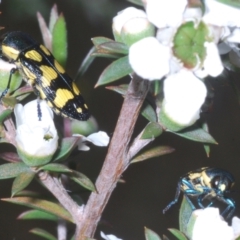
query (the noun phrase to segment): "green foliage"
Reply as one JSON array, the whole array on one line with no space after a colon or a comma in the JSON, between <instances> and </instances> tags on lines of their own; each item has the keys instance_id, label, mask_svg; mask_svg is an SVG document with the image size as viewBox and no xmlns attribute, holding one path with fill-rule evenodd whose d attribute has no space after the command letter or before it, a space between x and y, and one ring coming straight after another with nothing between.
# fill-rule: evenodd
<instances>
[{"instance_id":1,"label":"green foliage","mask_svg":"<svg viewBox=\"0 0 240 240\"><path fill-rule=\"evenodd\" d=\"M49 213L57 216L68 221L73 222L72 218L68 211L65 210L60 204L54 203L50 201L40 199L36 198L28 197L16 197L12 198L4 198L0 200L16 204L22 205Z\"/></svg>"},{"instance_id":2,"label":"green foliage","mask_svg":"<svg viewBox=\"0 0 240 240\"><path fill-rule=\"evenodd\" d=\"M102 73L99 78L97 84L94 86L96 87L110 83L115 81L123 77L128 75L128 74L132 73L132 69L128 61L128 56L126 56L121 58L120 58L111 63Z\"/></svg>"},{"instance_id":3,"label":"green foliage","mask_svg":"<svg viewBox=\"0 0 240 240\"><path fill-rule=\"evenodd\" d=\"M52 240L57 240L57 238L55 237L50 233L42 229L39 228L35 228L29 231L29 232L41 237L45 238L43 239Z\"/></svg>"},{"instance_id":4,"label":"green foliage","mask_svg":"<svg viewBox=\"0 0 240 240\"><path fill-rule=\"evenodd\" d=\"M145 236L146 240L161 240L161 238L153 231L145 227Z\"/></svg>"},{"instance_id":5,"label":"green foliage","mask_svg":"<svg viewBox=\"0 0 240 240\"><path fill-rule=\"evenodd\" d=\"M23 173L27 173L32 172L31 170L26 164L22 162L17 162L19 163L8 163L0 165L0 179L5 179L17 177L19 174Z\"/></svg>"},{"instance_id":6,"label":"green foliage","mask_svg":"<svg viewBox=\"0 0 240 240\"><path fill-rule=\"evenodd\" d=\"M43 166L39 168L39 170L43 170L53 172L65 173L72 172L72 170L65 166L66 165L55 163L50 163L48 164Z\"/></svg>"},{"instance_id":7,"label":"green foliage","mask_svg":"<svg viewBox=\"0 0 240 240\"><path fill-rule=\"evenodd\" d=\"M150 159L150 158L157 157L167 154L171 153L176 150L168 146L158 146L145 151L143 153L139 154L131 160L131 163L135 163Z\"/></svg>"},{"instance_id":8,"label":"green foliage","mask_svg":"<svg viewBox=\"0 0 240 240\"><path fill-rule=\"evenodd\" d=\"M141 135L141 139L152 139L157 137L161 135L163 131L162 126L158 123L154 122L150 122L144 129Z\"/></svg>"},{"instance_id":9,"label":"green foliage","mask_svg":"<svg viewBox=\"0 0 240 240\"><path fill-rule=\"evenodd\" d=\"M45 220L56 221L54 222L58 221L58 217L57 216L43 211L37 210L30 210L26 211L19 215L17 219L24 220L35 220L33 219L41 220Z\"/></svg>"},{"instance_id":10,"label":"green foliage","mask_svg":"<svg viewBox=\"0 0 240 240\"><path fill-rule=\"evenodd\" d=\"M170 228L171 229L167 229L176 237L178 238L176 239L183 240L189 240L187 238L183 233L176 229Z\"/></svg>"}]
</instances>

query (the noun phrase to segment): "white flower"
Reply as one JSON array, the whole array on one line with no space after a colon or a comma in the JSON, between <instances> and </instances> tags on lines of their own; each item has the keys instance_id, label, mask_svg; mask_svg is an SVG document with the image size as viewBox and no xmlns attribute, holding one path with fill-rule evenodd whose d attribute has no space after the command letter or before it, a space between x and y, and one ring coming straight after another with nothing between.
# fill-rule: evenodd
<instances>
[{"instance_id":1,"label":"white flower","mask_svg":"<svg viewBox=\"0 0 240 240\"><path fill-rule=\"evenodd\" d=\"M120 41L121 41L121 34L123 26L129 21L133 19L141 18L142 19L147 19L146 13L142 10L132 7L130 7L118 12L118 14L113 19L113 26L112 24L113 31L115 38L115 40Z\"/></svg>"},{"instance_id":2,"label":"white flower","mask_svg":"<svg viewBox=\"0 0 240 240\"><path fill-rule=\"evenodd\" d=\"M112 235L108 235L104 234L101 230L100 234L103 239L108 240L122 240L122 239L115 237L117 236Z\"/></svg>"},{"instance_id":3,"label":"white flower","mask_svg":"<svg viewBox=\"0 0 240 240\"><path fill-rule=\"evenodd\" d=\"M219 213L219 209L210 207L205 209L195 210L193 214L197 215L192 234L192 240L215 240L213 239L222 240L235 240L233 228L229 226L227 222L225 222Z\"/></svg>"},{"instance_id":4,"label":"white flower","mask_svg":"<svg viewBox=\"0 0 240 240\"><path fill-rule=\"evenodd\" d=\"M129 62L131 66L136 73L143 78L151 80L161 79L164 76L169 72L169 60L171 56L170 48L159 43L157 39L153 37L149 37L141 40L135 43L130 47L129 52Z\"/></svg>"},{"instance_id":5,"label":"white flower","mask_svg":"<svg viewBox=\"0 0 240 240\"><path fill-rule=\"evenodd\" d=\"M105 132L101 131L99 131L99 132L91 134L87 137L84 136L79 134L73 134L73 136L81 137L78 143L78 150L84 151L88 151L90 148L84 143L86 142L90 142L97 146L102 147L108 146L109 142L109 137Z\"/></svg>"},{"instance_id":6,"label":"white flower","mask_svg":"<svg viewBox=\"0 0 240 240\"><path fill-rule=\"evenodd\" d=\"M159 28L168 27L168 26L173 27L179 26L181 23L183 19L183 14L187 5L187 0L158 0L145 0L146 4L146 11L149 21Z\"/></svg>"},{"instance_id":7,"label":"white flower","mask_svg":"<svg viewBox=\"0 0 240 240\"><path fill-rule=\"evenodd\" d=\"M204 45L206 48L206 56L203 65L203 69L197 69L197 71L195 71L195 73L198 77L203 78L207 77L209 75L213 77L216 77L221 74L224 68L223 67L220 56L219 55L218 49L215 43L213 42L205 42Z\"/></svg>"},{"instance_id":8,"label":"white flower","mask_svg":"<svg viewBox=\"0 0 240 240\"><path fill-rule=\"evenodd\" d=\"M207 92L206 88L203 82L194 76L192 72L183 69L179 72L175 74L170 75L164 82L164 91L163 110L166 115L174 122L178 124L186 127L192 125L199 117L201 107L205 100Z\"/></svg>"},{"instance_id":9,"label":"white flower","mask_svg":"<svg viewBox=\"0 0 240 240\"><path fill-rule=\"evenodd\" d=\"M214 0L206 0L204 1L206 9L205 13L203 17L203 21L206 23L218 26L228 26L232 27L236 26L239 27L240 25L239 14L240 16L240 9L232 7Z\"/></svg>"},{"instance_id":10,"label":"white flower","mask_svg":"<svg viewBox=\"0 0 240 240\"><path fill-rule=\"evenodd\" d=\"M25 160L28 161L28 157L37 159L38 158L44 158L43 162L40 161L37 165L40 165L44 163L49 162L51 158L55 152L58 146L58 137L56 129L53 120L53 112L48 106L45 101L39 101L41 112L41 120L39 120L37 109L37 104L38 100L35 100L28 103L23 107L21 104L17 104L14 109L16 120L17 129L16 130L16 140L18 152L22 157L27 158L22 160L26 163ZM36 166L35 162L32 164L28 162L29 165Z\"/></svg>"},{"instance_id":11,"label":"white flower","mask_svg":"<svg viewBox=\"0 0 240 240\"><path fill-rule=\"evenodd\" d=\"M238 238L240 235L240 219L237 217L233 217L232 220L232 226L234 233L234 237L235 235L234 239Z\"/></svg>"}]
</instances>

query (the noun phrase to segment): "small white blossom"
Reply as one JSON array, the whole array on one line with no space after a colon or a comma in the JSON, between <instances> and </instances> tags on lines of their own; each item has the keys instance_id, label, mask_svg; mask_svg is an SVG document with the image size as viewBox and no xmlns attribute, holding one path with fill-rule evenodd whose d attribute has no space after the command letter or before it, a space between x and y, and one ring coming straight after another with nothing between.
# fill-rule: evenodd
<instances>
[{"instance_id":1,"label":"small white blossom","mask_svg":"<svg viewBox=\"0 0 240 240\"><path fill-rule=\"evenodd\" d=\"M192 72L186 70L182 70L175 74L170 75L164 82L164 91L163 110L170 119L178 124L186 127L192 125L199 117L201 107L205 100L207 92L206 88L203 82L194 76Z\"/></svg>"},{"instance_id":2,"label":"small white blossom","mask_svg":"<svg viewBox=\"0 0 240 240\"><path fill-rule=\"evenodd\" d=\"M53 113L44 100L39 102L41 113L41 121L39 118L37 111L37 99L28 103L23 107L21 104L17 104L14 109L16 120L17 129L16 130L16 137L17 149L21 152L25 153L30 156L44 158L50 158L55 152L57 148L58 144L58 136L53 120Z\"/></svg>"},{"instance_id":3,"label":"small white blossom","mask_svg":"<svg viewBox=\"0 0 240 240\"><path fill-rule=\"evenodd\" d=\"M232 7L214 0L206 0L204 1L206 9L205 13L203 17L203 21L206 23L218 26L227 26L232 27L236 26L239 27L240 25L239 17L240 13L240 9Z\"/></svg>"},{"instance_id":4,"label":"small white blossom","mask_svg":"<svg viewBox=\"0 0 240 240\"><path fill-rule=\"evenodd\" d=\"M109 234L111 235L108 235L104 234L101 230L100 234L103 239L108 240L123 240L119 238L116 237L116 236Z\"/></svg>"},{"instance_id":5,"label":"small white blossom","mask_svg":"<svg viewBox=\"0 0 240 240\"><path fill-rule=\"evenodd\" d=\"M78 150L84 151L88 151L90 148L84 143L86 142L90 142L97 146L102 147L108 146L109 142L109 137L105 132L101 131L99 131L99 132L91 134L87 137L84 136L79 134L73 134L73 136L81 137L78 143Z\"/></svg>"},{"instance_id":6,"label":"small white blossom","mask_svg":"<svg viewBox=\"0 0 240 240\"><path fill-rule=\"evenodd\" d=\"M207 77L209 75L213 77L216 77L221 74L224 68L223 67L220 56L219 55L218 49L215 43L213 42L205 42L204 45L206 48L206 56L203 65L203 69L199 69L196 71L195 72L198 77L203 78Z\"/></svg>"},{"instance_id":7,"label":"small white blossom","mask_svg":"<svg viewBox=\"0 0 240 240\"><path fill-rule=\"evenodd\" d=\"M129 7L119 12L118 13L113 19L113 24L112 26L114 35L115 35L116 40L118 40L122 37L120 37L122 29L125 23L127 23L129 20L139 18L143 18L147 19L147 17L146 13L142 10L140 10L136 8L132 7Z\"/></svg>"},{"instance_id":8,"label":"small white blossom","mask_svg":"<svg viewBox=\"0 0 240 240\"><path fill-rule=\"evenodd\" d=\"M197 215L192 234L192 240L211 240L215 239L220 240L235 240L233 228L229 226L228 227L228 223L224 221L222 217L219 213L219 209L215 208L209 208L211 207L203 209L201 209L197 210L192 213Z\"/></svg>"},{"instance_id":9,"label":"small white blossom","mask_svg":"<svg viewBox=\"0 0 240 240\"><path fill-rule=\"evenodd\" d=\"M129 50L129 62L131 66L136 73L143 78L151 80L161 79L164 76L169 72L169 60L171 55L170 48L163 45L159 43L157 39L153 37L149 37L141 40L132 45Z\"/></svg>"},{"instance_id":10,"label":"small white blossom","mask_svg":"<svg viewBox=\"0 0 240 240\"><path fill-rule=\"evenodd\" d=\"M234 239L238 238L240 235L240 219L239 218L234 216L232 219L232 226L234 233L234 237L235 235Z\"/></svg>"},{"instance_id":11,"label":"small white blossom","mask_svg":"<svg viewBox=\"0 0 240 240\"><path fill-rule=\"evenodd\" d=\"M149 21L159 28L169 27L176 27L180 25L183 19L183 14L187 5L187 0L157 0L145 0L146 4L146 11Z\"/></svg>"}]
</instances>

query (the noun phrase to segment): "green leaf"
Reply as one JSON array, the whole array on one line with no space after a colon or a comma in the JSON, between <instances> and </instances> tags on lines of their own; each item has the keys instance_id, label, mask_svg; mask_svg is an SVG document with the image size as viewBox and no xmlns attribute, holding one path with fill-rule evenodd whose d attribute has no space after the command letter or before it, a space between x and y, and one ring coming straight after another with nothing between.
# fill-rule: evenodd
<instances>
[{"instance_id":1,"label":"green leaf","mask_svg":"<svg viewBox=\"0 0 240 240\"><path fill-rule=\"evenodd\" d=\"M54 56L59 63L64 67L66 66L67 54L67 32L65 19L63 15L61 14L57 20L57 21L54 26L52 33L52 51Z\"/></svg>"},{"instance_id":2,"label":"green leaf","mask_svg":"<svg viewBox=\"0 0 240 240\"><path fill-rule=\"evenodd\" d=\"M183 198L180 209L179 214L179 228L181 232L186 233L187 233L187 229L190 217L191 217L193 209L192 211L192 209L190 205L185 196L183 196Z\"/></svg>"},{"instance_id":3,"label":"green leaf","mask_svg":"<svg viewBox=\"0 0 240 240\"><path fill-rule=\"evenodd\" d=\"M15 98L11 96L7 96L9 95L6 96L2 98L2 103L6 106L13 108L14 108L17 103L17 102L16 98Z\"/></svg>"},{"instance_id":4,"label":"green leaf","mask_svg":"<svg viewBox=\"0 0 240 240\"><path fill-rule=\"evenodd\" d=\"M167 229L176 237L180 240L189 240L187 238L183 233L176 229L171 228Z\"/></svg>"},{"instance_id":5,"label":"green leaf","mask_svg":"<svg viewBox=\"0 0 240 240\"><path fill-rule=\"evenodd\" d=\"M96 57L92 56L93 52L95 51L95 47L92 47L87 54L83 60L78 70L77 74L76 79L84 75L84 74L92 63L95 58Z\"/></svg>"},{"instance_id":6,"label":"green leaf","mask_svg":"<svg viewBox=\"0 0 240 240\"><path fill-rule=\"evenodd\" d=\"M106 53L106 51L102 49L95 49L95 51L90 55L95 58L97 57L106 58L108 58L117 59L122 57L123 56L122 54L112 53Z\"/></svg>"},{"instance_id":7,"label":"green leaf","mask_svg":"<svg viewBox=\"0 0 240 240\"><path fill-rule=\"evenodd\" d=\"M151 105L145 101L142 108L141 114L150 122L156 122L157 120L156 112L155 111Z\"/></svg>"},{"instance_id":8,"label":"green leaf","mask_svg":"<svg viewBox=\"0 0 240 240\"><path fill-rule=\"evenodd\" d=\"M0 165L0 179L5 179L17 177L20 174L26 172L31 172L31 170L26 164L22 162L17 162L19 163L8 163Z\"/></svg>"},{"instance_id":9,"label":"green leaf","mask_svg":"<svg viewBox=\"0 0 240 240\"><path fill-rule=\"evenodd\" d=\"M35 228L29 231L29 232L41 237L42 237L48 240L57 240L57 238L50 233L42 229L38 228Z\"/></svg>"},{"instance_id":10,"label":"green leaf","mask_svg":"<svg viewBox=\"0 0 240 240\"><path fill-rule=\"evenodd\" d=\"M240 1L239 0L235 1L237 0L215 0L226 5L231 6L235 8L240 9Z\"/></svg>"},{"instance_id":11,"label":"green leaf","mask_svg":"<svg viewBox=\"0 0 240 240\"><path fill-rule=\"evenodd\" d=\"M16 97L21 100L26 97L33 92L33 90L32 86L28 85L26 85L16 90L11 96L16 98Z\"/></svg>"},{"instance_id":12,"label":"green leaf","mask_svg":"<svg viewBox=\"0 0 240 240\"><path fill-rule=\"evenodd\" d=\"M55 163L51 163L46 165L45 165L39 168L41 170L43 170L53 172L59 172L64 173L71 172L73 171L66 166L62 164Z\"/></svg>"},{"instance_id":13,"label":"green leaf","mask_svg":"<svg viewBox=\"0 0 240 240\"><path fill-rule=\"evenodd\" d=\"M25 188L30 184L33 179L35 175L35 173L33 172L25 172L21 173L14 179L11 191L11 195L12 197L17 193L24 189Z\"/></svg>"},{"instance_id":14,"label":"green leaf","mask_svg":"<svg viewBox=\"0 0 240 240\"><path fill-rule=\"evenodd\" d=\"M51 161L61 161L61 162L67 159L71 153L77 146L79 139L80 138L74 137L69 137L67 138L63 138L61 141L59 148L55 154L53 160Z\"/></svg>"},{"instance_id":15,"label":"green leaf","mask_svg":"<svg viewBox=\"0 0 240 240\"><path fill-rule=\"evenodd\" d=\"M37 198L41 197L41 194L40 193L28 190L23 190L15 194L15 197L18 196L24 197L22 196L26 197L30 197Z\"/></svg>"},{"instance_id":16,"label":"green leaf","mask_svg":"<svg viewBox=\"0 0 240 240\"><path fill-rule=\"evenodd\" d=\"M163 240L169 240L169 238L167 236L163 235Z\"/></svg>"},{"instance_id":17,"label":"green leaf","mask_svg":"<svg viewBox=\"0 0 240 240\"><path fill-rule=\"evenodd\" d=\"M109 42L113 42L115 41L109 38L103 37L95 37L91 39L91 40L96 48L97 46L98 48L98 45Z\"/></svg>"},{"instance_id":18,"label":"green leaf","mask_svg":"<svg viewBox=\"0 0 240 240\"><path fill-rule=\"evenodd\" d=\"M115 53L119 54L126 55L128 54L129 48L126 44L118 42L110 41L111 42L107 42L100 44L95 48L104 50L104 52L108 53L112 54L110 53Z\"/></svg>"},{"instance_id":19,"label":"green leaf","mask_svg":"<svg viewBox=\"0 0 240 240\"><path fill-rule=\"evenodd\" d=\"M43 220L58 221L58 217L52 214L48 213L38 210L28 210L30 211L26 211L21 214L17 217L17 219L24 220Z\"/></svg>"},{"instance_id":20,"label":"green leaf","mask_svg":"<svg viewBox=\"0 0 240 240\"><path fill-rule=\"evenodd\" d=\"M77 171L71 171L73 172L67 175L70 177L71 181L72 180L80 185L85 188L93 192L96 192L96 189L94 185L90 179L88 177L81 173Z\"/></svg>"},{"instance_id":21,"label":"green leaf","mask_svg":"<svg viewBox=\"0 0 240 240\"><path fill-rule=\"evenodd\" d=\"M17 153L13 152L2 152L4 153L0 153L0 158L9 162L15 163L17 162L21 162L21 160L18 155ZM0 166L1 168L1 164Z\"/></svg>"},{"instance_id":22,"label":"green leaf","mask_svg":"<svg viewBox=\"0 0 240 240\"><path fill-rule=\"evenodd\" d=\"M127 1L137 5L140 6L142 6L143 8L144 5L142 0L127 0Z\"/></svg>"},{"instance_id":23,"label":"green leaf","mask_svg":"<svg viewBox=\"0 0 240 240\"><path fill-rule=\"evenodd\" d=\"M55 203L45 200L29 197L16 197L12 198L4 198L0 200L4 201L25 206L32 208L47 212L55 215L68 221L73 222L73 220L71 216L68 211L63 208L60 204Z\"/></svg>"},{"instance_id":24,"label":"green leaf","mask_svg":"<svg viewBox=\"0 0 240 240\"><path fill-rule=\"evenodd\" d=\"M203 144L203 146L207 156L208 158L210 155L210 145L208 144ZM202 129L207 132L209 133L209 129L207 123L205 123L202 125Z\"/></svg>"},{"instance_id":25,"label":"green leaf","mask_svg":"<svg viewBox=\"0 0 240 240\"><path fill-rule=\"evenodd\" d=\"M157 146L159 147L155 147L149 150L147 150L133 158L131 161L131 163L141 162L142 161L147 160L154 157L158 157L167 154L171 153L176 150L175 149L168 146Z\"/></svg>"},{"instance_id":26,"label":"green leaf","mask_svg":"<svg viewBox=\"0 0 240 240\"><path fill-rule=\"evenodd\" d=\"M1 78L0 85L0 92L4 92L2 91L6 90L7 85L8 85L10 73L10 69L0 69L0 80ZM15 72L12 76L8 93L10 93L14 91L19 88L23 80L21 75L17 72Z\"/></svg>"},{"instance_id":27,"label":"green leaf","mask_svg":"<svg viewBox=\"0 0 240 240\"><path fill-rule=\"evenodd\" d=\"M152 139L157 137L161 135L163 131L163 130L160 124L156 122L151 122L147 124L147 125L144 129L141 136L141 139Z\"/></svg>"},{"instance_id":28,"label":"green leaf","mask_svg":"<svg viewBox=\"0 0 240 240\"><path fill-rule=\"evenodd\" d=\"M96 87L113 82L131 73L132 73L132 69L130 65L128 60L128 56L125 56L113 62L106 68L100 76L98 81L95 87Z\"/></svg>"},{"instance_id":29,"label":"green leaf","mask_svg":"<svg viewBox=\"0 0 240 240\"><path fill-rule=\"evenodd\" d=\"M7 109L3 111L0 113L0 124L2 124L4 120L10 116L12 112L12 110L11 109Z\"/></svg>"},{"instance_id":30,"label":"green leaf","mask_svg":"<svg viewBox=\"0 0 240 240\"><path fill-rule=\"evenodd\" d=\"M146 240L161 240L160 236L153 231L145 227L144 229L145 231L145 236Z\"/></svg>"},{"instance_id":31,"label":"green leaf","mask_svg":"<svg viewBox=\"0 0 240 240\"><path fill-rule=\"evenodd\" d=\"M127 93L128 85L129 84L121 84L123 85L115 86L106 86L106 89L114 91L122 95L125 95Z\"/></svg>"},{"instance_id":32,"label":"green leaf","mask_svg":"<svg viewBox=\"0 0 240 240\"><path fill-rule=\"evenodd\" d=\"M196 126L192 126L192 127L184 129L184 130L177 132L171 132L173 133L180 136L188 139L194 141L201 142L205 143L218 144L214 138L207 132L205 131L201 128L196 128Z\"/></svg>"}]
</instances>

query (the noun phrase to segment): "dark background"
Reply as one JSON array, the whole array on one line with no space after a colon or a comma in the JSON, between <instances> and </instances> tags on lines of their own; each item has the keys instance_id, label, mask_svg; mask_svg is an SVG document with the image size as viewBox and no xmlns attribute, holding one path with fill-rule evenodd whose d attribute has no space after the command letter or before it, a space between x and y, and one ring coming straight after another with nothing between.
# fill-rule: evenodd
<instances>
[{"instance_id":1,"label":"dark background","mask_svg":"<svg viewBox=\"0 0 240 240\"><path fill-rule=\"evenodd\" d=\"M183 139L170 133L165 133L150 146L168 145L173 147L177 150L172 154L133 165L124 173L123 178L126 182L117 186L104 212L102 220L106 224L101 224L98 230L102 230L106 233L111 233L125 240L144 240L144 225L160 234L164 233L173 238L166 228L178 228L178 215L179 204L163 215L162 210L174 197L178 179L182 175L187 172L205 166L217 166L229 171L236 177L236 184L234 188L237 192L232 194L237 206L236 214L239 215L240 197L239 159L240 153L240 109L232 88L226 79L216 79L211 81L214 92L213 104L210 112L201 114L203 118L208 122L211 133L219 144L211 147L210 159L206 157L202 144ZM40 42L42 41L36 17L37 10L48 20L51 7L57 2L59 12L63 12L67 22L69 46L69 54L67 68L69 75L74 77L82 60L92 45L90 39L95 36L104 36L112 38L111 26L113 18L117 12L131 5L123 0L55 0L2 0L0 7L0 25L6 28L1 32L19 30L27 32ZM97 59L86 74L78 83L88 105L99 124L101 130L105 131L111 136L114 130L122 102L121 96L102 87L93 89L100 73L109 62L105 59ZM53 223L43 223L36 221L21 221L16 219L23 209L28 209L5 202L0 202L0 239L13 240L29 239L33 240L42 239L27 232L34 227L47 227L54 233L55 227ZM100 170L106 153L106 148L99 148L92 146L91 151L81 154L80 163L81 171L95 181ZM5 180L0 182L0 198L10 197L12 180ZM146 122L141 116L137 124L136 133L140 131L145 126ZM38 183L30 185L32 189L36 191L42 189Z\"/></svg>"}]
</instances>

